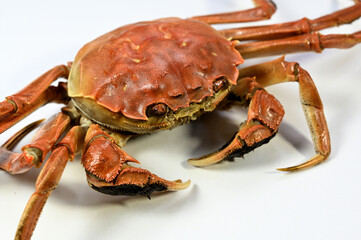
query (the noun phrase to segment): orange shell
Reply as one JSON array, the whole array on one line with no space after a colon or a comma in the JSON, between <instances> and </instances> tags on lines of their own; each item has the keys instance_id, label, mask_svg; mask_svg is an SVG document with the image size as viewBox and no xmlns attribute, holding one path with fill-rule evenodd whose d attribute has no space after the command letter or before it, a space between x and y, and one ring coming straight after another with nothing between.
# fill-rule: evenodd
<instances>
[{"instance_id":1,"label":"orange shell","mask_svg":"<svg viewBox=\"0 0 361 240\"><path fill-rule=\"evenodd\" d=\"M77 55L72 67L69 79L69 96L74 97L83 97L93 99L100 105L114 112L120 112L128 118L143 120L147 120L146 109L150 104L163 103L169 106L174 111L180 108L189 106L191 102L200 102L207 96L213 96L212 85L213 81L220 77L226 77L231 84L235 84L238 76L237 65L243 63L242 57L234 48L234 43L227 40L214 29L207 24L196 20L184 20L176 18L169 18L146 22L142 22L121 27L98 38L84 46Z\"/></svg>"}]
</instances>

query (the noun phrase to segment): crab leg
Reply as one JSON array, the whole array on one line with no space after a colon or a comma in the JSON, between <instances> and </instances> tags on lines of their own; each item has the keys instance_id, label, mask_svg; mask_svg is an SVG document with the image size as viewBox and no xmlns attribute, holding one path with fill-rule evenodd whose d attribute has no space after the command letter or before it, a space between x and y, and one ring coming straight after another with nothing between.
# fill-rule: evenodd
<instances>
[{"instance_id":1,"label":"crab leg","mask_svg":"<svg viewBox=\"0 0 361 240\"><path fill-rule=\"evenodd\" d=\"M16 153L9 151L11 146L21 139L19 139L18 135L24 135L23 131L28 131L31 126L27 126L19 132L13 137L4 145L0 149L0 169L2 169L13 174L23 173L28 170L34 166L39 167L47 155L64 132L68 127L70 123L70 117L63 113L59 113L46 121L41 127L36 134L33 139L31 143L27 145L22 148L23 152L21 153Z\"/></svg>"},{"instance_id":2,"label":"crab leg","mask_svg":"<svg viewBox=\"0 0 361 240\"><path fill-rule=\"evenodd\" d=\"M302 105L312 138L316 154L311 159L306 162L296 166L285 168L277 169L283 171L295 171L307 168L318 164L326 160L330 153L331 149L329 132L323 110L322 102L313 81L308 72L301 68L298 63L284 61L284 56L273 61L253 66L240 70L239 81L240 84L235 86L232 92L239 97L247 95L252 97L249 107L248 120L241 126L240 130L230 142L229 144L219 151L202 158L189 160L192 164L197 166L206 165L220 161L228 157L243 155L250 149L251 150L266 142L275 134L282 119L283 113L282 107L274 97L266 92L263 88L264 87L283 82L298 82L299 86L300 96ZM249 144L244 136L248 137L250 136L255 138L255 143ZM247 128L258 130L256 131L251 131ZM254 123L256 127L249 125Z\"/></svg>"},{"instance_id":3,"label":"crab leg","mask_svg":"<svg viewBox=\"0 0 361 240\"><path fill-rule=\"evenodd\" d=\"M140 163L125 152L116 144L114 139L105 132L97 125L94 124L90 126L85 139L85 146L82 158L82 163L86 171L88 183L94 189L100 192L112 195L144 195L149 197L150 194L155 191L172 191L184 189L189 186L190 181L182 182L180 180L170 181L163 179L146 170L128 165L129 162Z\"/></svg>"},{"instance_id":4,"label":"crab leg","mask_svg":"<svg viewBox=\"0 0 361 240\"><path fill-rule=\"evenodd\" d=\"M249 67L240 71L240 77L252 75L256 77L258 83L266 87L275 84L286 82L298 82L301 102L311 135L316 154L316 155L306 162L296 166L285 168L277 169L283 171L295 171L316 165L326 160L330 153L331 149L330 137L326 121L323 110L323 104L313 81L308 72L301 68L297 62L286 62L283 56L273 61Z\"/></svg>"},{"instance_id":5,"label":"crab leg","mask_svg":"<svg viewBox=\"0 0 361 240\"><path fill-rule=\"evenodd\" d=\"M248 43L240 44L235 47L241 54L243 58L251 58L256 57L276 55L299 52L312 51L319 53L326 48L350 48L359 43L361 43L361 31L351 34L337 34L323 35L317 32L298 36L280 39L273 40L252 42Z\"/></svg>"},{"instance_id":6,"label":"crab leg","mask_svg":"<svg viewBox=\"0 0 361 240\"><path fill-rule=\"evenodd\" d=\"M254 4L255 4L255 8L250 9L246 10L227 13L209 15L197 16L190 18L197 20L205 22L210 24L225 23L247 22L256 21L267 19L271 17L276 10L276 5L272 1L268 0L253 0Z\"/></svg>"},{"instance_id":7,"label":"crab leg","mask_svg":"<svg viewBox=\"0 0 361 240\"><path fill-rule=\"evenodd\" d=\"M305 34L340 25L350 23L361 17L361 3L357 3L350 7L340 10L328 15L323 16L313 20L305 18L303 18L297 21L271 25L250 27L238 28L218 31L222 34L228 39L241 41L246 40L267 40L288 37Z\"/></svg>"},{"instance_id":8,"label":"crab leg","mask_svg":"<svg viewBox=\"0 0 361 240\"><path fill-rule=\"evenodd\" d=\"M81 143L84 137L84 130L79 126L74 126L68 133L55 147L50 157L45 164L38 177L35 187L36 187L35 191L30 198L26 206L18 226L15 238L17 240L21 240L30 239L42 210L48 198L52 192L57 186L63 172L68 161L73 159L74 156L81 147Z\"/></svg>"},{"instance_id":9,"label":"crab leg","mask_svg":"<svg viewBox=\"0 0 361 240\"><path fill-rule=\"evenodd\" d=\"M56 80L62 77L67 78L69 73L68 67L64 65L59 65L50 70L35 80L22 90L14 95L6 97L6 100L0 103L0 134L6 130L35 110L50 101L58 101L63 102L66 95L65 90L63 85L59 85L57 88L49 85Z\"/></svg>"}]
</instances>

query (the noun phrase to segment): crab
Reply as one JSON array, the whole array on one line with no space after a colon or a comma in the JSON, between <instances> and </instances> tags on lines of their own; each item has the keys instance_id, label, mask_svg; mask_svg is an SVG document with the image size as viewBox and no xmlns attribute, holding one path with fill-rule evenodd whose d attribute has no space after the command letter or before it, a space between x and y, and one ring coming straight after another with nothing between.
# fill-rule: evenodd
<instances>
[{"instance_id":1,"label":"crab","mask_svg":"<svg viewBox=\"0 0 361 240\"><path fill-rule=\"evenodd\" d=\"M257 21L270 18L277 8L272 1L254 0L255 8L231 13L192 17L187 19L169 18L126 25L97 38L80 49L73 62L52 68L19 92L6 98L0 105L0 132L3 132L49 101L64 104L61 112L45 121L37 121L20 130L0 148L0 168L12 174L21 174L32 168L44 165L36 183L36 189L25 208L16 233L16 239L30 239L43 207L51 193L56 187L68 161L80 154L90 187L102 193L113 195L140 195L149 196L154 192L183 190L190 185L190 181L183 182L179 180L171 181L161 178L147 170L133 166L140 163L122 149L130 138L163 130L168 130L197 119L203 114L218 109L225 110L235 105L248 106L248 116L231 139L220 149L208 155L187 160L194 166L202 167L243 155L268 142L276 135L285 112L280 102L264 88L272 85L285 82L295 82L299 84L301 102L310 130L315 149L315 155L307 161L299 165L278 169L282 171L298 171L318 164L326 160L330 153L330 138L320 97L310 75L297 62L286 62L283 56L275 60L247 67L242 67L243 59L305 51L321 52L324 48L349 48L361 42L361 32L350 34L321 35L317 31L333 26L352 22L361 16L361 5L357 0L353 6L313 20L305 18L297 21L273 25L221 30L215 30L210 24ZM40 128L31 142L23 147L21 154L11 151L21 138L41 124ZM56 86L51 84L59 78L65 78L68 82L61 82Z\"/></svg>"}]
</instances>

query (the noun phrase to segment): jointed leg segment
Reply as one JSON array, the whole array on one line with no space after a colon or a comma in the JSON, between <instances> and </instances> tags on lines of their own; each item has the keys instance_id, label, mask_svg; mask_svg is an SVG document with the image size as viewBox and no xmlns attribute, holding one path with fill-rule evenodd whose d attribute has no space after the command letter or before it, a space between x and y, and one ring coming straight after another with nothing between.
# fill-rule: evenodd
<instances>
[{"instance_id":1,"label":"jointed leg segment","mask_svg":"<svg viewBox=\"0 0 361 240\"><path fill-rule=\"evenodd\" d=\"M202 21L210 24L225 23L247 22L256 21L267 19L271 17L276 10L276 5L270 0L253 0L256 7L252 9L220 14L206 15L192 17L191 19Z\"/></svg>"},{"instance_id":2,"label":"jointed leg segment","mask_svg":"<svg viewBox=\"0 0 361 240\"><path fill-rule=\"evenodd\" d=\"M30 239L31 236L43 208L48 198L52 192L57 186L63 172L68 161L73 159L75 154L82 145L81 143L84 137L84 130L79 126L74 126L68 133L54 148L50 157L45 164L37 179L35 191L30 198L26 206L21 219L19 223L15 239L20 240Z\"/></svg>"},{"instance_id":3,"label":"jointed leg segment","mask_svg":"<svg viewBox=\"0 0 361 240\"><path fill-rule=\"evenodd\" d=\"M47 155L52 149L55 144L60 138L62 133L69 127L70 123L70 117L62 113L59 113L51 118L45 122L37 132L33 139L31 143L27 145L22 148L23 152L19 153L11 152L8 146L15 144L21 138L17 137L12 137L11 141L8 141L6 145L0 148L0 169L4 170L13 174L23 173L24 172L35 166L38 167L41 165ZM19 132L28 131L32 126L28 126ZM16 136L19 134L15 134Z\"/></svg>"},{"instance_id":4,"label":"jointed leg segment","mask_svg":"<svg viewBox=\"0 0 361 240\"><path fill-rule=\"evenodd\" d=\"M303 18L297 21L295 21L277 24L260 26L239 28L223 30L218 31L228 39L242 41L249 40L267 40L284 38L298 35L309 34L313 32L319 31L323 29L350 23L361 17L361 3L357 3L352 6L318 18L312 20L307 18Z\"/></svg>"},{"instance_id":5,"label":"jointed leg segment","mask_svg":"<svg viewBox=\"0 0 361 240\"><path fill-rule=\"evenodd\" d=\"M323 49L328 48L350 48L359 43L361 43L361 31L351 34L337 34L323 35L317 32L293 37L271 40L252 42L237 45L236 48L241 54L243 58L251 58L256 57L277 55L289 53L312 51L320 53Z\"/></svg>"},{"instance_id":6,"label":"jointed leg segment","mask_svg":"<svg viewBox=\"0 0 361 240\"><path fill-rule=\"evenodd\" d=\"M278 169L284 171L295 171L316 165L326 160L330 153L331 149L329 132L323 110L322 102L314 83L308 72L301 68L298 63L292 62L285 62L283 56L273 61L249 67L241 70L240 73L240 77L252 75L256 77L257 81L264 87L285 82L298 82L299 86L300 99L310 131L315 149L316 155L306 162L302 164L293 167Z\"/></svg>"},{"instance_id":7,"label":"jointed leg segment","mask_svg":"<svg viewBox=\"0 0 361 240\"><path fill-rule=\"evenodd\" d=\"M0 134L18 122L32 112L43 105L51 101L56 102L63 102L67 95L66 92L66 88L60 83L58 87L50 86L55 80L62 77L67 78L69 73L68 67L64 65L59 65L50 70L35 80L22 90L15 94L6 98L6 100L0 103Z\"/></svg>"},{"instance_id":8,"label":"jointed leg segment","mask_svg":"<svg viewBox=\"0 0 361 240\"><path fill-rule=\"evenodd\" d=\"M317 32L323 29L336 26L343 24L350 23L361 17L361 1L355 1L355 5L345 9L340 10L331 14L312 20L305 18L298 21L272 25L236 29L232 29L221 31L224 36L230 39L245 40L258 40L252 42L240 43L235 47L241 54L243 58L249 58L276 55L281 55L289 53L312 51L320 53L324 48L350 48L361 42L361 31L350 34L337 34L323 35Z\"/></svg>"}]
</instances>

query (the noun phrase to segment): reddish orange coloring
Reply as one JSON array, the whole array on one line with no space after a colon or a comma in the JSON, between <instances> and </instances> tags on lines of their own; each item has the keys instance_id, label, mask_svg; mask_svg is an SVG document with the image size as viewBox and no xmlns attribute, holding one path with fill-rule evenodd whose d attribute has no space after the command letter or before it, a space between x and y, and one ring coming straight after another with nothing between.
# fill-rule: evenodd
<instances>
[{"instance_id":1,"label":"reddish orange coloring","mask_svg":"<svg viewBox=\"0 0 361 240\"><path fill-rule=\"evenodd\" d=\"M141 134L149 134L159 130L168 130L197 119L204 113L237 105L248 107L248 116L230 140L219 150L204 156L187 160L194 166L204 166L241 156L267 143L276 135L284 115L284 110L280 102L265 89L270 85L287 82L298 82L300 99L315 148L315 155L307 161L298 165L277 170L286 171L296 171L314 166L326 160L331 152L330 138L322 102L311 76L298 63L285 61L283 57L267 62L247 67L239 66L247 58L304 51L321 51L325 48L348 48L361 42L361 31L350 34L321 35L318 30L351 22L361 17L361 2L356 0L353 6L313 20L304 18L297 21L265 26L245 27L217 31L207 24L256 21L269 18L277 8L271 0L254 0L255 8L229 13L194 17L189 19L169 18L126 25L104 35L85 45L78 53L73 64L57 66L45 73L22 90L0 102L0 134L46 103L53 102L64 104L61 112L44 123L31 142L22 149L22 153L12 152L13 147L28 133L42 122L38 121L25 127L10 138L0 149L0 169L13 174L19 174L40 166L49 155L37 179L34 192L25 208L14 239L30 239L44 205L51 193L56 188L68 161L73 159L76 154L82 154L81 162L84 168L89 186L102 193L113 195L139 195L150 196L153 192L182 190L190 186L190 181L183 182L179 180L171 181L161 178L147 170L132 165L140 163L124 151L123 147L131 137ZM60 82L57 87L51 84L60 77L67 78L68 82Z\"/></svg>"},{"instance_id":2,"label":"reddish orange coloring","mask_svg":"<svg viewBox=\"0 0 361 240\"><path fill-rule=\"evenodd\" d=\"M73 97L80 96L93 99L99 104L115 112L122 112L127 118L146 120L146 108L150 105L157 103L164 103L174 111L182 107L187 107L192 102L199 102L207 96L213 95L212 84L215 79L225 76L231 84L235 85L238 75L237 66L243 62L241 55L234 48L234 43L227 40L220 34L206 23L195 20L185 20L177 18L168 18L147 22L142 22L125 26L117 29L98 38L84 46L79 52L74 62L69 79L69 95Z\"/></svg>"}]
</instances>

